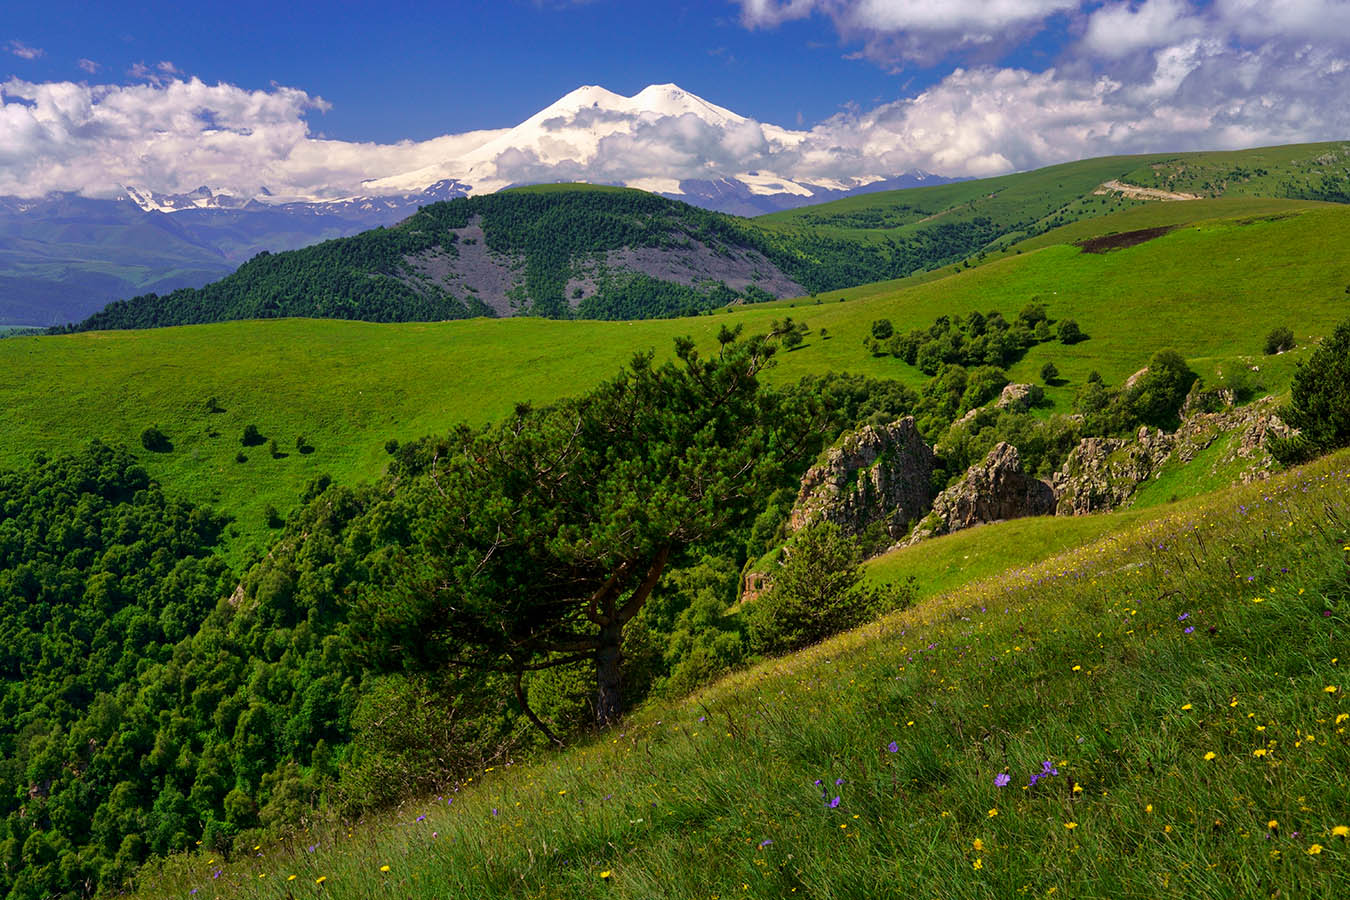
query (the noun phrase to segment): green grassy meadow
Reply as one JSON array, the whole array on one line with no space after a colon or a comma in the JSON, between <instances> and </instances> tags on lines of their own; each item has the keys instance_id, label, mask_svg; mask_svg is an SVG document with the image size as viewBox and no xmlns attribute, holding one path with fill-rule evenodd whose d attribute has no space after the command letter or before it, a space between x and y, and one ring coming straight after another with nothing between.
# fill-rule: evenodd
<instances>
[{"instance_id":1,"label":"green grassy meadow","mask_svg":"<svg viewBox=\"0 0 1350 900\"><path fill-rule=\"evenodd\" d=\"M311 824L290 841L231 861L210 853L185 853L143 873L136 896L152 900L192 894L237 898L512 897L532 898L923 897L1339 897L1350 888L1350 706L1345 697L1350 650L1350 453L1344 452L1258 485L1233 488L1157 510L1087 517L1051 557L994 574L992 569L1034 554L1013 548L986 570L966 572L914 607L805 651L733 675L680 703L640 708L620 729L528 765L493 766L449 793L357 823ZM982 545L1031 545L1046 534L1015 521L940 539L873 564L873 577L894 577L958 555L976 535Z\"/></svg>"},{"instance_id":2,"label":"green grassy meadow","mask_svg":"<svg viewBox=\"0 0 1350 900\"><path fill-rule=\"evenodd\" d=\"M143 455L153 476L197 502L209 502L237 516L230 554L240 560L266 546L265 507L289 510L308 481L324 472L343 481L371 479L384 468L384 443L442 431L455 422L486 423L522 400L542 403L583 391L620 368L637 349L668 353L673 337L687 334L709 348L723 323L760 331L785 314L807 322L813 331L801 349L781 354L769 380L787 383L811 372L846 371L922 384L923 374L890 357L870 358L861 344L875 318L891 318L898 331L931 324L935 317L996 309L1013 316L1028 301L1044 302L1053 318L1074 317L1091 339L1072 346L1038 344L1009 372L1015 380L1035 381L1043 362L1054 361L1064 382L1047 393L1062 411L1092 369L1117 384L1163 347L1178 347L1209 382L1226 366L1260 366L1252 376L1265 391L1283 392L1303 349L1350 312L1350 260L1341 252L1350 242L1350 209L1334 205L1278 204L1220 200L1189 214L1236 213L1220 218L1185 219L1187 203L1156 204L1096 220L1092 233L1103 234L1181 216L1185 226L1136 247L1094 255L1061 241L928 281L918 279L734 309L711 316L630 322L557 321L526 318L389 325L327 320L269 320L151 330L14 338L0 342L0 406L8 412L0 436L0 465L18 465L37 451L59 452L95 438L137 446L142 429L158 424L173 443L172 452ZM1265 332L1282 323L1292 327L1302 349L1270 360L1258 355ZM248 423L277 443L277 459L263 446L241 448L240 435ZM1087 236L1086 222L1065 228L1066 240ZM295 440L303 435L314 452L300 453ZM214 396L224 412L207 413L207 401Z\"/></svg>"}]
</instances>

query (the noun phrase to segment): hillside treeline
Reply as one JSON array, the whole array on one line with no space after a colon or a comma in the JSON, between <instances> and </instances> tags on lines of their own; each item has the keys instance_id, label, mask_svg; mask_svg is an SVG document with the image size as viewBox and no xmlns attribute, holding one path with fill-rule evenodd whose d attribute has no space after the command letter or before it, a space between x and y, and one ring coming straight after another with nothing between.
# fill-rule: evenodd
<instances>
[{"instance_id":1,"label":"hillside treeline","mask_svg":"<svg viewBox=\"0 0 1350 900\"><path fill-rule=\"evenodd\" d=\"M399 224L289 252L259 254L228 277L199 289L181 289L164 296L148 294L112 303L83 322L54 331L146 328L251 318L316 317L388 322L429 321L493 314L471 291L458 293L414 277L405 259L430 250L457 255L457 230L478 219L488 248L523 263L512 301L521 313L550 317L630 319L695 314L736 302L769 299L762 290L730 291L712 271L707 282L693 287L628 272L606 273L594 295L572 307L565 285L607 252L627 248L681 248L702 244L723 255L756 251L812 293L894 278L967 257L1004 231L988 218L934 225L904 239L850 240L826 228L773 229L636 190L515 191L432 204Z\"/></svg>"}]
</instances>

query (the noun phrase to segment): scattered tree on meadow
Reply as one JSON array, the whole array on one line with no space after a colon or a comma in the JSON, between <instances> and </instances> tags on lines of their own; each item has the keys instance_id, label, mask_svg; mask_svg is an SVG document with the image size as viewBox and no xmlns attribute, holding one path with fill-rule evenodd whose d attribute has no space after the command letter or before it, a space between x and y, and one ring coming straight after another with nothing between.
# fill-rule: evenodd
<instances>
[{"instance_id":1,"label":"scattered tree on meadow","mask_svg":"<svg viewBox=\"0 0 1350 900\"><path fill-rule=\"evenodd\" d=\"M890 590L873 589L863 584L862 555L858 540L843 534L835 523L823 522L801 531L783 551L786 559L772 571L772 588L744 607L751 644L758 652L779 653L797 650L861 623L888 608L897 608L912 599L910 585L896 585Z\"/></svg>"},{"instance_id":2,"label":"scattered tree on meadow","mask_svg":"<svg viewBox=\"0 0 1350 900\"><path fill-rule=\"evenodd\" d=\"M1071 319L1064 319L1057 325L1057 336L1061 343L1068 345L1074 344L1086 339L1086 335L1081 330L1075 320Z\"/></svg>"},{"instance_id":3,"label":"scattered tree on meadow","mask_svg":"<svg viewBox=\"0 0 1350 900\"><path fill-rule=\"evenodd\" d=\"M1294 337L1292 332L1287 326L1279 326L1272 330L1266 337L1264 345L1264 351L1266 355L1273 355L1288 351L1294 347Z\"/></svg>"},{"instance_id":4,"label":"scattered tree on meadow","mask_svg":"<svg viewBox=\"0 0 1350 900\"><path fill-rule=\"evenodd\" d=\"M1296 436L1272 441L1271 450L1278 460L1287 465L1311 459L1317 455L1350 444L1350 320L1346 320L1336 327L1332 334L1321 342L1305 363L1299 364L1292 383L1290 402L1280 410L1285 423L1300 431Z\"/></svg>"},{"instance_id":5,"label":"scattered tree on meadow","mask_svg":"<svg viewBox=\"0 0 1350 900\"><path fill-rule=\"evenodd\" d=\"M1052 385L1059 376L1059 372L1053 361L1047 361L1042 367L1040 371L1041 380L1048 385Z\"/></svg>"},{"instance_id":6,"label":"scattered tree on meadow","mask_svg":"<svg viewBox=\"0 0 1350 900\"><path fill-rule=\"evenodd\" d=\"M141 443L144 448L152 452L168 452L172 449L172 445L168 438L159 427L155 425L147 428L141 433Z\"/></svg>"},{"instance_id":7,"label":"scattered tree on meadow","mask_svg":"<svg viewBox=\"0 0 1350 900\"><path fill-rule=\"evenodd\" d=\"M1179 411L1189 390L1198 377L1176 350L1166 349L1153 354L1145 373L1122 394L1134 418L1139 422L1168 430L1175 428L1179 420Z\"/></svg>"}]
</instances>

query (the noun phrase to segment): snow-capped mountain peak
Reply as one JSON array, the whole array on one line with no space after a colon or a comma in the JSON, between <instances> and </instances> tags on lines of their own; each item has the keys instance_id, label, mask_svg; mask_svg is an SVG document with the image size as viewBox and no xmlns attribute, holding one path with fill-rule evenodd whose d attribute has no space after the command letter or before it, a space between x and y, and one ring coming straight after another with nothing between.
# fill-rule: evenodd
<instances>
[{"instance_id":1,"label":"snow-capped mountain peak","mask_svg":"<svg viewBox=\"0 0 1350 900\"><path fill-rule=\"evenodd\" d=\"M708 101L672 83L650 85L628 97L595 84L578 87L510 129L482 132L477 142L458 140L450 157L409 171L375 173L348 195L319 197L263 192L246 198L204 187L186 193L162 194L137 186L124 186L125 197L147 211L170 213L189 210L238 209L252 202L270 208L315 205L334 211L415 209L418 205L468 194L490 193L516 184L574 182L626 185L726 211L754 213L832 199L857 190L888 186L898 173L879 171L840 176L832 172L812 172L804 163L829 164L829 154L811 153L813 134L758 122Z\"/></svg>"}]
</instances>

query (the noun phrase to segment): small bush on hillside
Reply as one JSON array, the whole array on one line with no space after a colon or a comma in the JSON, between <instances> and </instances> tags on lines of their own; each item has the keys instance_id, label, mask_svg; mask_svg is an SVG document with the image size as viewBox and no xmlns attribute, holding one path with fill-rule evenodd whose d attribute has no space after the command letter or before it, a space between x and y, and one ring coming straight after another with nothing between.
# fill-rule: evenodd
<instances>
[{"instance_id":1,"label":"small bush on hillside","mask_svg":"<svg viewBox=\"0 0 1350 900\"><path fill-rule=\"evenodd\" d=\"M1266 337L1264 345L1264 351L1266 355L1273 355L1291 350L1294 345L1294 337L1292 332L1287 326L1281 326L1272 330Z\"/></svg>"},{"instance_id":2,"label":"small bush on hillside","mask_svg":"<svg viewBox=\"0 0 1350 900\"><path fill-rule=\"evenodd\" d=\"M891 592L872 589L863 584L860 547L856 539L845 536L834 523L822 523L803 530L785 550L786 562L772 572L772 588L747 606L746 619L751 645L756 652L781 653L799 649L866 621L886 609L898 608L912 601L913 589L910 585L898 586Z\"/></svg>"},{"instance_id":3,"label":"small bush on hillside","mask_svg":"<svg viewBox=\"0 0 1350 900\"><path fill-rule=\"evenodd\" d=\"M894 329L893 325L889 319L879 319L872 322L871 327L871 331L872 337L880 341L888 340L894 333Z\"/></svg>"},{"instance_id":4,"label":"small bush on hillside","mask_svg":"<svg viewBox=\"0 0 1350 900\"><path fill-rule=\"evenodd\" d=\"M256 424L247 424L244 429L241 438L241 443L245 446L256 446L264 443L265 439L260 433Z\"/></svg>"},{"instance_id":5,"label":"small bush on hillside","mask_svg":"<svg viewBox=\"0 0 1350 900\"><path fill-rule=\"evenodd\" d=\"M1064 319L1059 324L1057 328L1057 335L1060 342L1067 345L1074 344L1086 339L1086 335L1081 330L1075 320L1069 319Z\"/></svg>"},{"instance_id":6,"label":"small bush on hillside","mask_svg":"<svg viewBox=\"0 0 1350 900\"><path fill-rule=\"evenodd\" d=\"M1053 362L1046 362L1040 370L1040 376L1043 382L1051 386L1059 377L1059 371Z\"/></svg>"},{"instance_id":7,"label":"small bush on hillside","mask_svg":"<svg viewBox=\"0 0 1350 900\"><path fill-rule=\"evenodd\" d=\"M1290 438L1274 440L1269 449L1281 463L1288 465L1306 460L1325 452L1350 444L1350 319L1336 327L1332 335L1323 340L1305 363L1300 363L1293 380L1290 402L1281 410L1281 418L1300 433Z\"/></svg>"},{"instance_id":8,"label":"small bush on hillside","mask_svg":"<svg viewBox=\"0 0 1350 900\"><path fill-rule=\"evenodd\" d=\"M147 427L142 433L141 442L144 448L152 452L168 452L172 449L172 445L167 436L156 426Z\"/></svg>"},{"instance_id":9,"label":"small bush on hillside","mask_svg":"<svg viewBox=\"0 0 1350 900\"><path fill-rule=\"evenodd\" d=\"M1175 429L1179 421L1179 411L1188 392L1198 376L1189 367L1182 356L1176 350L1166 349L1154 354L1145 373L1125 394L1125 399L1135 419L1141 423L1169 430Z\"/></svg>"}]
</instances>

